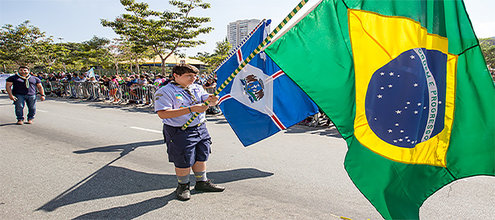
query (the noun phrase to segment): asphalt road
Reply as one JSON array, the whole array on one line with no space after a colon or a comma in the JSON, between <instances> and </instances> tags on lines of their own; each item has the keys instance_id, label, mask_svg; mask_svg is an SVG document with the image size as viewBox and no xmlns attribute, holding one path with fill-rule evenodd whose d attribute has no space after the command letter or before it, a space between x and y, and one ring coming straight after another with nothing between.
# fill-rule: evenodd
<instances>
[{"instance_id":1,"label":"asphalt road","mask_svg":"<svg viewBox=\"0 0 495 220\"><path fill-rule=\"evenodd\" d=\"M223 193L193 193L191 200L186 202L176 200L174 194L176 183L173 164L168 163L161 132L161 122L156 115L148 110L133 107L117 106L100 102L84 102L76 100L52 99L38 103L38 112L34 125L15 125L15 117L12 104L5 94L0 94L0 219L239 219L338 219L342 216L353 219L382 219L377 212L351 182L343 166L346 149L345 143L334 129L318 129L296 126L247 148L242 146L223 117L208 117L207 126L213 139L213 152L208 163L208 177L227 188ZM424 203L420 213L422 219L495 219L495 178L482 176L457 181L439 190Z\"/></svg>"}]
</instances>

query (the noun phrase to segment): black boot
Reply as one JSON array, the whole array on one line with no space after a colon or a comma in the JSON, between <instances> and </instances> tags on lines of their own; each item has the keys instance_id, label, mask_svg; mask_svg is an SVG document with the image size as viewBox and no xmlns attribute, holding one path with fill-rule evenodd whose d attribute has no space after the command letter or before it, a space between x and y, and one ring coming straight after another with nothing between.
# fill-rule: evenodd
<instances>
[{"instance_id":1,"label":"black boot","mask_svg":"<svg viewBox=\"0 0 495 220\"><path fill-rule=\"evenodd\" d=\"M185 184L181 184L179 183L177 188L176 191L176 195L177 199L181 200L182 201L186 201L190 199L190 187L189 183Z\"/></svg>"},{"instance_id":2,"label":"black boot","mask_svg":"<svg viewBox=\"0 0 495 220\"><path fill-rule=\"evenodd\" d=\"M208 181L197 181L194 189L198 191L207 192L220 192L224 191L225 188L221 186L216 185L211 182L211 180L206 180Z\"/></svg>"}]
</instances>

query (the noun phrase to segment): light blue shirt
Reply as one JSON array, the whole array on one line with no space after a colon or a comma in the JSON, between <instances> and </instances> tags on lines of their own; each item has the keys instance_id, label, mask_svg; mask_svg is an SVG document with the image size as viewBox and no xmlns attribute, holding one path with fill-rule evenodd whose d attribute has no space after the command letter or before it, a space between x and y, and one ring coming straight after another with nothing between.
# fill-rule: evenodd
<instances>
[{"instance_id":1,"label":"light blue shirt","mask_svg":"<svg viewBox=\"0 0 495 220\"><path fill-rule=\"evenodd\" d=\"M203 88L203 87L197 84L193 84L188 87L189 89L196 98L197 102L195 103L188 93L181 88L170 83L156 91L155 96L155 112L162 110L175 109L186 108L198 104L202 103L210 96ZM174 118L162 119L162 123L175 127L181 127L193 116L194 112ZM205 114L203 111L189 126L194 126L202 122L206 122Z\"/></svg>"}]
</instances>

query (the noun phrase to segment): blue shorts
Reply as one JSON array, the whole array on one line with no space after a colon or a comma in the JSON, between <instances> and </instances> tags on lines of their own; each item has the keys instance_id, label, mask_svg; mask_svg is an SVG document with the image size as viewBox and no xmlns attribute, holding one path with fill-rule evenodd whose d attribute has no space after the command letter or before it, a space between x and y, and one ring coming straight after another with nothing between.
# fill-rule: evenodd
<instances>
[{"instance_id":1,"label":"blue shorts","mask_svg":"<svg viewBox=\"0 0 495 220\"><path fill-rule=\"evenodd\" d=\"M208 160L209 155L211 152L211 138L204 123L198 126L190 127L182 131L180 127L174 127L164 124L163 127L163 133L166 145L167 145L167 150L169 161L174 163L175 167L180 168L188 168L193 166L195 162L199 161L203 162Z\"/></svg>"}]
</instances>

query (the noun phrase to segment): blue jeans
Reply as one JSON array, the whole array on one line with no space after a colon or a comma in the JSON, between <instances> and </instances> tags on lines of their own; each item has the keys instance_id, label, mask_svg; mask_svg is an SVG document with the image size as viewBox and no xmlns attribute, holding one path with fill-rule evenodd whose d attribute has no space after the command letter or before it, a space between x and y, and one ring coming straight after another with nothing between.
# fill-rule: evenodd
<instances>
[{"instance_id":1,"label":"blue jeans","mask_svg":"<svg viewBox=\"0 0 495 220\"><path fill-rule=\"evenodd\" d=\"M34 119L34 118L36 111L36 95L23 95L15 94L17 95L13 95L18 99L14 102L15 108L15 113L18 121L19 120L24 120L23 111L25 103L26 103L28 108L28 112L27 116L28 120Z\"/></svg>"}]
</instances>

